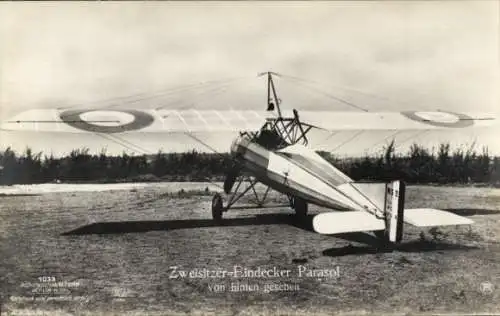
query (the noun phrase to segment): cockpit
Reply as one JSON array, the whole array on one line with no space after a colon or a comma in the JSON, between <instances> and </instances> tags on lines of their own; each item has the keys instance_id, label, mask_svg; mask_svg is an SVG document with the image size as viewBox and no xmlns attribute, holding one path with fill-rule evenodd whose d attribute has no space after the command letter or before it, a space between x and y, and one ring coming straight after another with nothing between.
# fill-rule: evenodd
<instances>
[{"instance_id":1,"label":"cockpit","mask_svg":"<svg viewBox=\"0 0 500 316\"><path fill-rule=\"evenodd\" d=\"M261 146L269 150L274 150L283 148L290 145L289 143L284 140L278 132L274 129L262 129L255 137L255 142Z\"/></svg>"}]
</instances>

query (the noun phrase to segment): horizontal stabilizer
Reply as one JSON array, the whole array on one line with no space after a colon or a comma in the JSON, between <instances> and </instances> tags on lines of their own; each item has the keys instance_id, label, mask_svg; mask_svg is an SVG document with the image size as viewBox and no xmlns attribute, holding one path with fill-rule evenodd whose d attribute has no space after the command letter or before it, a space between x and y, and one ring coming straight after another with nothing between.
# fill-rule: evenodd
<instances>
[{"instance_id":1,"label":"horizontal stabilizer","mask_svg":"<svg viewBox=\"0 0 500 316\"><path fill-rule=\"evenodd\" d=\"M441 210L436 209L424 208L418 209L405 209L404 214L404 222L418 227L440 226L455 225L468 225L474 222L468 218L457 215L453 213Z\"/></svg>"},{"instance_id":2,"label":"horizontal stabilizer","mask_svg":"<svg viewBox=\"0 0 500 316\"><path fill-rule=\"evenodd\" d=\"M313 227L316 232L322 234L333 234L351 232L382 230L385 228L385 223L383 219L378 219L373 215L367 212L361 211L348 211L346 212L334 212L320 213L313 218Z\"/></svg>"}]
</instances>

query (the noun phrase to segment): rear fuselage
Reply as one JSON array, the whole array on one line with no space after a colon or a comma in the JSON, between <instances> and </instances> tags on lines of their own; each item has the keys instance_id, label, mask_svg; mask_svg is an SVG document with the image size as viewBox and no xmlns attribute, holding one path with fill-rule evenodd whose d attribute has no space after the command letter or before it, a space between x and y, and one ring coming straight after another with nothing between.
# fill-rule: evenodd
<instances>
[{"instance_id":1,"label":"rear fuselage","mask_svg":"<svg viewBox=\"0 0 500 316\"><path fill-rule=\"evenodd\" d=\"M352 181L349 177L333 166L315 152L302 145L295 144L276 150L270 150L256 143L248 136L244 135L237 138L231 145L231 153L257 180L284 194L299 197L311 203L329 208L341 210L362 210L364 207L336 187Z\"/></svg>"}]
</instances>

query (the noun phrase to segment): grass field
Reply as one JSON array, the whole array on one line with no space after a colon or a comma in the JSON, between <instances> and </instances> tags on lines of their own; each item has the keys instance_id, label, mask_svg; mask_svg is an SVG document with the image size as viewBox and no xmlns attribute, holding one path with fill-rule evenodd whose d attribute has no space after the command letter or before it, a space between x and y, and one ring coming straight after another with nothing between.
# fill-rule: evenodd
<instances>
[{"instance_id":1,"label":"grass field","mask_svg":"<svg viewBox=\"0 0 500 316\"><path fill-rule=\"evenodd\" d=\"M311 231L311 216L303 222L297 222L289 208L235 210L224 214L225 221L219 226L210 219L211 193L203 191L204 185L184 183L173 186L154 184L110 191L65 192L43 193L32 190L22 195L0 195L0 277L1 315L72 315L101 314L112 315L135 314L235 314L240 315L271 314L351 314L500 312L500 189L409 186L407 190L407 207L431 207L449 210L475 220L475 225L434 229L421 229L405 226L404 242L391 252L381 249L373 235L364 233L323 236ZM236 269L261 270L274 269L284 272L282 276L255 277L221 274ZM212 277L202 274L209 270L220 274ZM311 206L311 215L323 211ZM273 202L280 202L280 197L272 196ZM177 194L182 186L186 193ZM180 275L179 270L186 271L186 276Z\"/></svg>"}]
</instances>

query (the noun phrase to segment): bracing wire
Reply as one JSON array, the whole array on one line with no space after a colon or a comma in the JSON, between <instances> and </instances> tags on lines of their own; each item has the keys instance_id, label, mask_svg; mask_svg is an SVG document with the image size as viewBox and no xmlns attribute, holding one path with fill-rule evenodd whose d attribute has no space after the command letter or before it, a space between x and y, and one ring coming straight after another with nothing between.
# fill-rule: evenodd
<instances>
[{"instance_id":1,"label":"bracing wire","mask_svg":"<svg viewBox=\"0 0 500 316\"><path fill-rule=\"evenodd\" d=\"M82 103L78 103L70 105L59 107L62 108L67 108L84 107L96 108L101 104L112 103L122 101L122 102L118 104L114 104L103 107L106 108L110 108L115 107L121 104L133 103L142 101L166 96L171 95L182 92L188 91L191 89L197 89L211 85L221 84L229 82L237 81L250 78L247 76L245 77L234 77L225 79L205 81L201 82L184 85L179 86L160 90L153 92L147 92L134 94L126 96L115 97L88 102Z\"/></svg>"},{"instance_id":2,"label":"bracing wire","mask_svg":"<svg viewBox=\"0 0 500 316\"><path fill-rule=\"evenodd\" d=\"M133 147L143 150L141 151L147 154L151 154L153 153L152 151L133 143L134 142L129 141L124 138L117 135L111 134L109 134L110 138L119 140L120 141Z\"/></svg>"},{"instance_id":3,"label":"bracing wire","mask_svg":"<svg viewBox=\"0 0 500 316\"><path fill-rule=\"evenodd\" d=\"M404 131L400 130L397 130L395 131L389 135L385 137L380 141L379 141L369 147L372 148L372 149L379 145L383 143L386 143L388 139L392 138L393 139L399 134ZM365 153L369 152L367 151L369 150L365 150Z\"/></svg>"},{"instance_id":4,"label":"bracing wire","mask_svg":"<svg viewBox=\"0 0 500 316\"><path fill-rule=\"evenodd\" d=\"M170 89L165 92L161 92L151 95L147 95L143 97L125 101L120 104L116 104L105 107L106 108L110 108L118 106L124 104L128 104L142 102L148 100L160 98L177 94L182 92L186 92L190 90L195 90L201 88L207 88L207 85L228 85L233 84L237 81L243 80L248 78L246 77L239 77L230 79L209 81L196 84L193 84L186 86L178 88L174 88ZM207 91L203 92L198 92L198 95L202 94L207 93Z\"/></svg>"},{"instance_id":5,"label":"bracing wire","mask_svg":"<svg viewBox=\"0 0 500 316\"><path fill-rule=\"evenodd\" d=\"M152 154L152 152L148 150L143 148L117 136L112 136L108 134L100 133L93 133L96 135L106 140L112 141L113 142L133 152L138 152L141 154Z\"/></svg>"},{"instance_id":6,"label":"bracing wire","mask_svg":"<svg viewBox=\"0 0 500 316\"><path fill-rule=\"evenodd\" d=\"M197 142L201 144L212 151L214 153L222 157L225 157L224 154L221 153L216 150L216 149L209 145L205 142L200 139L192 134L193 133L187 132L184 134L193 139Z\"/></svg>"},{"instance_id":7,"label":"bracing wire","mask_svg":"<svg viewBox=\"0 0 500 316\"><path fill-rule=\"evenodd\" d=\"M198 92L193 96L192 97L196 100L194 100L190 102L185 102L184 97L181 97L171 101L168 103L161 106L160 108L164 108L173 103L184 103L184 105L182 106L176 106L176 109L185 109L191 107L195 109L199 102L197 99L203 96L207 97L209 96L213 98L216 95L221 94L227 91L228 88L235 84L235 82L231 82L233 83L227 83L223 85L219 86L216 86L204 91Z\"/></svg>"},{"instance_id":8,"label":"bracing wire","mask_svg":"<svg viewBox=\"0 0 500 316\"><path fill-rule=\"evenodd\" d=\"M418 130L417 132L406 138L402 141L397 144L396 143L395 150L398 146L399 147L404 144L408 141L424 134L430 131L431 130L427 129L425 130Z\"/></svg>"},{"instance_id":9,"label":"bracing wire","mask_svg":"<svg viewBox=\"0 0 500 316\"><path fill-rule=\"evenodd\" d=\"M100 133L95 133L96 135L113 142L124 147L125 148L134 152L138 151L142 154L151 154L153 153L139 146L120 138L116 136L114 136L118 139L114 139L111 135ZM185 134L189 136L198 142L211 150L216 154L224 158L224 155L220 153L213 148L190 133ZM213 185L222 189L224 187L207 177L203 177L205 180Z\"/></svg>"},{"instance_id":10,"label":"bracing wire","mask_svg":"<svg viewBox=\"0 0 500 316\"><path fill-rule=\"evenodd\" d=\"M348 106L364 112L369 112L368 110L360 106L348 101L338 97L330 93L324 91L320 89L313 87L308 84L298 81L293 81L292 79L291 83L292 82L298 86L306 89L320 94L331 99L335 100Z\"/></svg>"},{"instance_id":11,"label":"bracing wire","mask_svg":"<svg viewBox=\"0 0 500 316\"><path fill-rule=\"evenodd\" d=\"M333 149L331 150L332 154L334 152L346 144L354 140L355 139L365 131L363 130L361 130L357 132L351 137L337 146Z\"/></svg>"},{"instance_id":12,"label":"bracing wire","mask_svg":"<svg viewBox=\"0 0 500 316\"><path fill-rule=\"evenodd\" d=\"M349 87L342 86L333 84L331 83L324 83L314 80L310 79L302 78L295 76L290 75L282 74L283 77L288 79L300 81L306 83L323 86L324 87L331 87L342 90L353 92L370 97L379 99L387 101L395 102L396 101L376 94Z\"/></svg>"}]
</instances>

